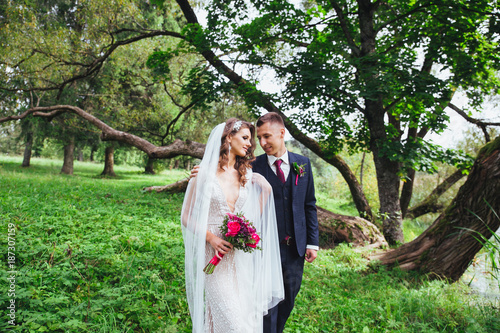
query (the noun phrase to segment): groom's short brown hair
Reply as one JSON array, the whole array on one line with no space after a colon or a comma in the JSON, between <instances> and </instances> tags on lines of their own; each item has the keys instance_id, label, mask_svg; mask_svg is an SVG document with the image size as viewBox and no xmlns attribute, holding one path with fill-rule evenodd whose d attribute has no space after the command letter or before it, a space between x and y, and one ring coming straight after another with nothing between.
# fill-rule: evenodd
<instances>
[{"instance_id":1,"label":"groom's short brown hair","mask_svg":"<svg viewBox=\"0 0 500 333\"><path fill-rule=\"evenodd\" d=\"M259 118L256 123L256 127L260 127L261 126L265 123L273 123L278 124L284 127L285 127L284 122L282 118L278 113L274 112L269 112Z\"/></svg>"}]
</instances>

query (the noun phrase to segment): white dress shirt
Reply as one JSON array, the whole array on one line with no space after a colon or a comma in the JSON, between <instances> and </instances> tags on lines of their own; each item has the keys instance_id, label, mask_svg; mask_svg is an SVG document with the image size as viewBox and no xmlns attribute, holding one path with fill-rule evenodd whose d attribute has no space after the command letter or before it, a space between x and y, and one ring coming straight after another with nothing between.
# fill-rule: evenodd
<instances>
[{"instance_id":1,"label":"white dress shirt","mask_svg":"<svg viewBox=\"0 0 500 333\"><path fill-rule=\"evenodd\" d=\"M284 174L285 180L286 181L289 175L290 171L290 167L288 151L286 149L285 152L281 157L277 157L273 155L267 155L268 163L270 167L275 174L277 174L277 169L275 164L274 164L277 159L281 159L282 163L280 167L282 170ZM318 251L319 247L315 245L311 245L307 244L306 248Z\"/></svg>"},{"instance_id":2,"label":"white dress shirt","mask_svg":"<svg viewBox=\"0 0 500 333\"><path fill-rule=\"evenodd\" d=\"M283 161L280 167L282 170L284 174L285 180L286 181L290 172L290 166L288 152L286 149L285 152L281 157L277 157L273 155L267 155L268 160L268 164L275 174L277 174L277 169L275 164L274 164L276 160L280 159Z\"/></svg>"}]
</instances>

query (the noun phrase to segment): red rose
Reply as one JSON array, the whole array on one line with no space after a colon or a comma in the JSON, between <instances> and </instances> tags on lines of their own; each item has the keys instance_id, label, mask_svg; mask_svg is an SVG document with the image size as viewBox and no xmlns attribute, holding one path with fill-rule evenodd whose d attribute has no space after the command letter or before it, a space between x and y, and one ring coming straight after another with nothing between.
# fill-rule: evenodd
<instances>
[{"instance_id":1,"label":"red rose","mask_svg":"<svg viewBox=\"0 0 500 333\"><path fill-rule=\"evenodd\" d=\"M238 233L241 227L239 223L237 222L228 222L227 227L228 225L228 232L229 236L236 236Z\"/></svg>"},{"instance_id":2,"label":"red rose","mask_svg":"<svg viewBox=\"0 0 500 333\"><path fill-rule=\"evenodd\" d=\"M258 243L260 240L260 238L258 234L254 233L253 235L252 233L252 238L255 242L255 244L259 244Z\"/></svg>"},{"instance_id":3,"label":"red rose","mask_svg":"<svg viewBox=\"0 0 500 333\"><path fill-rule=\"evenodd\" d=\"M258 243L260 240L260 238L258 234L254 233L251 237L252 241L251 243L246 243L247 246L254 248L256 248Z\"/></svg>"}]
</instances>

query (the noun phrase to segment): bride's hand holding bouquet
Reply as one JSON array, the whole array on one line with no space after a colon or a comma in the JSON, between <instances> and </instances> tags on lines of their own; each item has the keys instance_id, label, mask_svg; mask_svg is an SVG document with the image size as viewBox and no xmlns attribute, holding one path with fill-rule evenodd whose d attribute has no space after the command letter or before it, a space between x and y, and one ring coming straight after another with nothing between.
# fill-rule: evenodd
<instances>
[{"instance_id":1,"label":"bride's hand holding bouquet","mask_svg":"<svg viewBox=\"0 0 500 333\"><path fill-rule=\"evenodd\" d=\"M235 214L227 213L224 219L223 223L220 227L223 237L223 239L217 238L222 241L215 245L211 243L211 244L216 250L216 255L212 258L203 271L207 274L212 274L215 268L219 264L225 253L221 253L221 251L217 251L218 248L222 249L227 252L232 248L243 250L245 252L251 252L256 249L261 249L258 245L260 238L251 222L249 221L240 213Z\"/></svg>"}]
</instances>

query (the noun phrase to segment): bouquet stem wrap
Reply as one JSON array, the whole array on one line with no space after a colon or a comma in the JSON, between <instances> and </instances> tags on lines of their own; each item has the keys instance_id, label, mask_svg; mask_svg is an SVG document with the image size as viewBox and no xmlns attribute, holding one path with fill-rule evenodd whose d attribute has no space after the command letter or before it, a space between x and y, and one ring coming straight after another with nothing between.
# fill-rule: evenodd
<instances>
[{"instance_id":1,"label":"bouquet stem wrap","mask_svg":"<svg viewBox=\"0 0 500 333\"><path fill-rule=\"evenodd\" d=\"M223 258L224 256L225 255L218 252L220 258L215 255L204 268L203 271L204 272L208 275L208 274L212 274L214 271L216 266L220 263L222 257Z\"/></svg>"}]
</instances>

